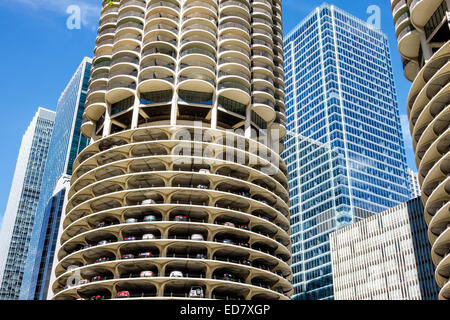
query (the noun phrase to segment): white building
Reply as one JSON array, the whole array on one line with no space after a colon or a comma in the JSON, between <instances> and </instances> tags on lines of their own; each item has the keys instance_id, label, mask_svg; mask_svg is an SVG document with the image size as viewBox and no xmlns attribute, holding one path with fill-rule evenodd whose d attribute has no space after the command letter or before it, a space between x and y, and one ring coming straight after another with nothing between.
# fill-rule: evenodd
<instances>
[{"instance_id":1,"label":"white building","mask_svg":"<svg viewBox=\"0 0 450 320\"><path fill-rule=\"evenodd\" d=\"M46 161L55 118L55 112L43 108L39 108L23 137L18 157L7 206L4 216L0 234L2 240L0 244L0 299L13 300L18 298L23 276L23 267L28 251L29 240L33 226L35 213L41 190L42 179Z\"/></svg>"},{"instance_id":2,"label":"white building","mask_svg":"<svg viewBox=\"0 0 450 320\"><path fill-rule=\"evenodd\" d=\"M431 260L429 243L426 237L427 228L423 218L423 206L420 198L416 198L396 207L380 213L331 234L330 237L332 257L332 268L335 300L430 300L437 299L439 290L434 280L434 267Z\"/></svg>"},{"instance_id":3,"label":"white building","mask_svg":"<svg viewBox=\"0 0 450 320\"><path fill-rule=\"evenodd\" d=\"M418 173L410 169L408 169L408 173L411 187L412 193L412 199L414 199L421 196L421 190L418 179Z\"/></svg>"}]
</instances>

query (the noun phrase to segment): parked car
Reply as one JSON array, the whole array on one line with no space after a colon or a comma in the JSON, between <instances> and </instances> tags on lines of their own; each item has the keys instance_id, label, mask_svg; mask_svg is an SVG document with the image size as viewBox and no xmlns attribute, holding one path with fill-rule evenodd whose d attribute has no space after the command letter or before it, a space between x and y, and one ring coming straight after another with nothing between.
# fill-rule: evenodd
<instances>
[{"instance_id":1,"label":"parked car","mask_svg":"<svg viewBox=\"0 0 450 320\"><path fill-rule=\"evenodd\" d=\"M121 257L122 260L133 259L134 259L134 255L132 254L123 254Z\"/></svg>"},{"instance_id":2,"label":"parked car","mask_svg":"<svg viewBox=\"0 0 450 320\"><path fill-rule=\"evenodd\" d=\"M149 216L145 216L143 219L144 222L150 222L157 221L157 217L154 215L147 215Z\"/></svg>"},{"instance_id":3,"label":"parked car","mask_svg":"<svg viewBox=\"0 0 450 320\"><path fill-rule=\"evenodd\" d=\"M94 296L93 296L89 299L92 300L104 300L104 297L100 295L96 295Z\"/></svg>"},{"instance_id":4,"label":"parked car","mask_svg":"<svg viewBox=\"0 0 450 320\"><path fill-rule=\"evenodd\" d=\"M139 253L138 256L140 258L148 258L152 256L151 252L142 252L144 253Z\"/></svg>"},{"instance_id":5,"label":"parked car","mask_svg":"<svg viewBox=\"0 0 450 320\"><path fill-rule=\"evenodd\" d=\"M242 247L249 248L250 247L249 243L244 242L241 242L237 244Z\"/></svg>"},{"instance_id":6,"label":"parked car","mask_svg":"<svg viewBox=\"0 0 450 320\"><path fill-rule=\"evenodd\" d=\"M196 286L192 286L190 290L189 295L190 298L204 298L204 292L202 287Z\"/></svg>"},{"instance_id":7,"label":"parked car","mask_svg":"<svg viewBox=\"0 0 450 320\"><path fill-rule=\"evenodd\" d=\"M199 173L204 174L210 174L210 170L206 169L201 169L200 168Z\"/></svg>"},{"instance_id":8,"label":"parked car","mask_svg":"<svg viewBox=\"0 0 450 320\"><path fill-rule=\"evenodd\" d=\"M145 234L142 236L142 240L151 240L156 239L155 235L153 234Z\"/></svg>"},{"instance_id":9,"label":"parked car","mask_svg":"<svg viewBox=\"0 0 450 320\"><path fill-rule=\"evenodd\" d=\"M202 253L196 255L196 259L206 259L207 258L205 254L200 254Z\"/></svg>"},{"instance_id":10,"label":"parked car","mask_svg":"<svg viewBox=\"0 0 450 320\"><path fill-rule=\"evenodd\" d=\"M127 224L136 223L139 221L137 219L133 218L129 218L125 220L126 225Z\"/></svg>"},{"instance_id":11,"label":"parked car","mask_svg":"<svg viewBox=\"0 0 450 320\"><path fill-rule=\"evenodd\" d=\"M183 277L183 273L180 271L173 271L170 273L170 277L181 278Z\"/></svg>"},{"instance_id":12,"label":"parked car","mask_svg":"<svg viewBox=\"0 0 450 320\"><path fill-rule=\"evenodd\" d=\"M235 227L235 224L231 222L226 222L225 221L224 226L231 227Z\"/></svg>"},{"instance_id":13,"label":"parked car","mask_svg":"<svg viewBox=\"0 0 450 320\"><path fill-rule=\"evenodd\" d=\"M83 249L86 249L91 248L94 246L91 244L87 244L85 245L84 245Z\"/></svg>"},{"instance_id":14,"label":"parked car","mask_svg":"<svg viewBox=\"0 0 450 320\"><path fill-rule=\"evenodd\" d=\"M104 277L100 276L94 276L93 278L92 276L91 282L100 281L104 280Z\"/></svg>"},{"instance_id":15,"label":"parked car","mask_svg":"<svg viewBox=\"0 0 450 320\"><path fill-rule=\"evenodd\" d=\"M223 279L229 281L234 281L235 279L234 275L229 273L224 273L223 275Z\"/></svg>"},{"instance_id":16,"label":"parked car","mask_svg":"<svg viewBox=\"0 0 450 320\"><path fill-rule=\"evenodd\" d=\"M234 241L230 239L225 238L224 240L223 238L223 243L228 244L234 244Z\"/></svg>"},{"instance_id":17,"label":"parked car","mask_svg":"<svg viewBox=\"0 0 450 320\"><path fill-rule=\"evenodd\" d=\"M204 241L204 236L200 234L194 234L192 235L191 235L190 239L196 241Z\"/></svg>"},{"instance_id":18,"label":"parked car","mask_svg":"<svg viewBox=\"0 0 450 320\"><path fill-rule=\"evenodd\" d=\"M77 285L82 285L90 283L88 282L90 281L86 279L82 279L78 281Z\"/></svg>"},{"instance_id":19,"label":"parked car","mask_svg":"<svg viewBox=\"0 0 450 320\"><path fill-rule=\"evenodd\" d=\"M175 215L174 221L179 222L187 222L188 220L187 216L177 215L176 217Z\"/></svg>"},{"instance_id":20,"label":"parked car","mask_svg":"<svg viewBox=\"0 0 450 320\"><path fill-rule=\"evenodd\" d=\"M239 261L241 262L241 264L248 266L252 266L252 262L249 260L244 259L244 260Z\"/></svg>"},{"instance_id":21,"label":"parked car","mask_svg":"<svg viewBox=\"0 0 450 320\"><path fill-rule=\"evenodd\" d=\"M153 277L154 275L155 274L151 271L143 271L140 273L140 277Z\"/></svg>"},{"instance_id":22,"label":"parked car","mask_svg":"<svg viewBox=\"0 0 450 320\"><path fill-rule=\"evenodd\" d=\"M130 297L130 292L128 291L119 291L116 296L118 298L126 298Z\"/></svg>"},{"instance_id":23,"label":"parked car","mask_svg":"<svg viewBox=\"0 0 450 320\"><path fill-rule=\"evenodd\" d=\"M246 225L240 225L236 227L243 230L249 230L249 227Z\"/></svg>"},{"instance_id":24,"label":"parked car","mask_svg":"<svg viewBox=\"0 0 450 320\"><path fill-rule=\"evenodd\" d=\"M141 203L141 205L144 205L155 204L155 201L152 199L145 199L147 200L143 200Z\"/></svg>"},{"instance_id":25,"label":"parked car","mask_svg":"<svg viewBox=\"0 0 450 320\"><path fill-rule=\"evenodd\" d=\"M124 238L124 241L135 241L136 239L136 237L132 236L128 236Z\"/></svg>"},{"instance_id":26,"label":"parked car","mask_svg":"<svg viewBox=\"0 0 450 320\"><path fill-rule=\"evenodd\" d=\"M198 189L204 189L205 190L210 188L206 185L200 184L195 187Z\"/></svg>"},{"instance_id":27,"label":"parked car","mask_svg":"<svg viewBox=\"0 0 450 320\"><path fill-rule=\"evenodd\" d=\"M103 241L99 241L97 245L105 245L111 243L111 240L101 240Z\"/></svg>"},{"instance_id":28,"label":"parked car","mask_svg":"<svg viewBox=\"0 0 450 320\"><path fill-rule=\"evenodd\" d=\"M94 262L99 263L110 261L112 260L108 257L101 257L99 258Z\"/></svg>"},{"instance_id":29,"label":"parked car","mask_svg":"<svg viewBox=\"0 0 450 320\"><path fill-rule=\"evenodd\" d=\"M104 221L102 222L101 222L97 224L97 228L102 228L106 226L106 222Z\"/></svg>"}]
</instances>

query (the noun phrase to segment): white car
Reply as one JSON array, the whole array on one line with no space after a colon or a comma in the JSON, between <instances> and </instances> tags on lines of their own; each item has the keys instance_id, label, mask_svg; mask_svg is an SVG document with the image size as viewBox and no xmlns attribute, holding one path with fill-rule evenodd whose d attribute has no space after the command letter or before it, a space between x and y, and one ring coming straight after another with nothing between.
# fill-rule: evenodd
<instances>
[{"instance_id":1,"label":"white car","mask_svg":"<svg viewBox=\"0 0 450 320\"><path fill-rule=\"evenodd\" d=\"M154 275L155 274L151 271L142 271L140 274L141 279L143 277L153 277Z\"/></svg>"},{"instance_id":2,"label":"white car","mask_svg":"<svg viewBox=\"0 0 450 320\"><path fill-rule=\"evenodd\" d=\"M142 236L142 240L151 240L156 239L155 235L153 234L145 234Z\"/></svg>"},{"instance_id":3,"label":"white car","mask_svg":"<svg viewBox=\"0 0 450 320\"><path fill-rule=\"evenodd\" d=\"M210 170L206 169L201 169L200 168L199 173L204 174L210 174Z\"/></svg>"},{"instance_id":4,"label":"white car","mask_svg":"<svg viewBox=\"0 0 450 320\"><path fill-rule=\"evenodd\" d=\"M183 277L183 273L180 271L173 271L170 273L170 277L181 278Z\"/></svg>"},{"instance_id":5,"label":"white car","mask_svg":"<svg viewBox=\"0 0 450 320\"><path fill-rule=\"evenodd\" d=\"M141 205L143 205L154 204L155 202L154 200L150 199L145 199L147 200L143 200L141 203Z\"/></svg>"},{"instance_id":6,"label":"white car","mask_svg":"<svg viewBox=\"0 0 450 320\"><path fill-rule=\"evenodd\" d=\"M235 224L231 222L225 222L224 225L225 226L231 227L235 227Z\"/></svg>"},{"instance_id":7,"label":"white car","mask_svg":"<svg viewBox=\"0 0 450 320\"><path fill-rule=\"evenodd\" d=\"M190 298L204 298L204 292L202 287L196 287L192 286L189 295Z\"/></svg>"},{"instance_id":8,"label":"white car","mask_svg":"<svg viewBox=\"0 0 450 320\"><path fill-rule=\"evenodd\" d=\"M125 223L127 224L136 223L138 222L138 220L134 218L128 218L130 219L126 219Z\"/></svg>"},{"instance_id":9,"label":"white car","mask_svg":"<svg viewBox=\"0 0 450 320\"><path fill-rule=\"evenodd\" d=\"M190 239L196 241L204 241L204 236L200 234L194 234L192 235L191 235Z\"/></svg>"}]
</instances>

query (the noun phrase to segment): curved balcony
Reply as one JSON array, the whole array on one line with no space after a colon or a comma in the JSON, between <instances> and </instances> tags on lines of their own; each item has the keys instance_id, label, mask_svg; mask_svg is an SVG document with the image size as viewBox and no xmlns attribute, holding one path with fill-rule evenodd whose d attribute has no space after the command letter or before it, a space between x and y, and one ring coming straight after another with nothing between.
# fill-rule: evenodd
<instances>
[{"instance_id":1,"label":"curved balcony","mask_svg":"<svg viewBox=\"0 0 450 320\"><path fill-rule=\"evenodd\" d=\"M235 100L235 101L244 105L248 105L250 102L250 96L251 92L247 84L238 78L234 79L227 79L218 83L218 95L223 96L229 99Z\"/></svg>"},{"instance_id":2,"label":"curved balcony","mask_svg":"<svg viewBox=\"0 0 450 320\"><path fill-rule=\"evenodd\" d=\"M261 95L256 95L256 91L255 94L254 98L252 100L252 110L256 112L264 121L269 122L273 121L275 119L276 115L274 108L275 108L273 98L271 99ZM257 92L261 94L262 91Z\"/></svg>"},{"instance_id":3,"label":"curved balcony","mask_svg":"<svg viewBox=\"0 0 450 320\"><path fill-rule=\"evenodd\" d=\"M408 59L402 58L402 62L404 73L405 78L410 81L413 82L419 72L419 65L417 61Z\"/></svg>"},{"instance_id":4,"label":"curved balcony","mask_svg":"<svg viewBox=\"0 0 450 320\"><path fill-rule=\"evenodd\" d=\"M139 84L138 88L139 92L147 92L159 91L174 90L174 86L175 80L174 72L169 71L167 67L161 66L155 66L153 67L149 67L144 70L140 72L139 79Z\"/></svg>"},{"instance_id":5,"label":"curved balcony","mask_svg":"<svg viewBox=\"0 0 450 320\"><path fill-rule=\"evenodd\" d=\"M217 21L218 15L218 10L216 2L212 0L206 1L193 0L189 0L184 3L182 13L182 18L183 22L187 20L196 19L204 19L212 22L215 27Z\"/></svg>"},{"instance_id":6,"label":"curved balcony","mask_svg":"<svg viewBox=\"0 0 450 320\"><path fill-rule=\"evenodd\" d=\"M398 42L398 50L403 57L409 59L417 59L419 54L420 40L420 34L409 22L404 28L399 31L397 36Z\"/></svg>"},{"instance_id":7,"label":"curved balcony","mask_svg":"<svg viewBox=\"0 0 450 320\"><path fill-rule=\"evenodd\" d=\"M438 0L429 0L425 1L413 1L410 6L411 18L412 23L417 29L422 30L433 14L442 2Z\"/></svg>"},{"instance_id":8,"label":"curved balcony","mask_svg":"<svg viewBox=\"0 0 450 320\"><path fill-rule=\"evenodd\" d=\"M226 16L242 17L245 19L250 20L250 4L244 1L234 0L221 0L220 3L220 7L219 5L221 16L222 16L228 17Z\"/></svg>"},{"instance_id":9,"label":"curved balcony","mask_svg":"<svg viewBox=\"0 0 450 320\"><path fill-rule=\"evenodd\" d=\"M128 77L116 77L108 82L108 90L105 97L109 104L113 104L134 95L136 88L136 82Z\"/></svg>"},{"instance_id":10,"label":"curved balcony","mask_svg":"<svg viewBox=\"0 0 450 320\"><path fill-rule=\"evenodd\" d=\"M153 14L162 13L166 13L179 17L180 9L180 5L179 1L175 0L166 0L160 1L156 0L152 0L148 2L147 7L147 16L149 16Z\"/></svg>"},{"instance_id":11,"label":"curved balcony","mask_svg":"<svg viewBox=\"0 0 450 320\"><path fill-rule=\"evenodd\" d=\"M450 43L447 42L429 59L419 72L419 73L413 83L408 97L407 108L408 116L410 117L411 110L414 104L417 97L422 89L431 78L445 65L446 65L450 57Z\"/></svg>"}]
</instances>

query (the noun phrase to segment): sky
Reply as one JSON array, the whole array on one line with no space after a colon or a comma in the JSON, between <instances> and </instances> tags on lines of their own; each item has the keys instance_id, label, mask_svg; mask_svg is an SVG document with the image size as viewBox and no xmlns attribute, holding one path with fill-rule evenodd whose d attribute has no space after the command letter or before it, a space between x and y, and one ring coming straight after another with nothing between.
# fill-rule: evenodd
<instances>
[{"instance_id":1,"label":"sky","mask_svg":"<svg viewBox=\"0 0 450 320\"><path fill-rule=\"evenodd\" d=\"M3 152L0 158L0 220L5 210L22 137L39 106L55 110L59 97L84 57L93 55L101 4L101 0L0 0L0 39L2 39L2 50L0 50L1 71L0 84L0 108L4 120L0 129L0 148ZM328 4L333 4L367 22L372 13L368 11L369 6L377 5L381 11L381 30L388 35L402 123L409 166L415 171L416 168L406 112L406 102L411 83L404 78L401 61L397 49L397 45L389 0L329 0ZM324 0L282 0L283 14L283 27L286 34L305 18L316 7L322 4ZM81 16L80 23L73 19L74 14L78 13L78 7Z\"/></svg>"}]
</instances>

